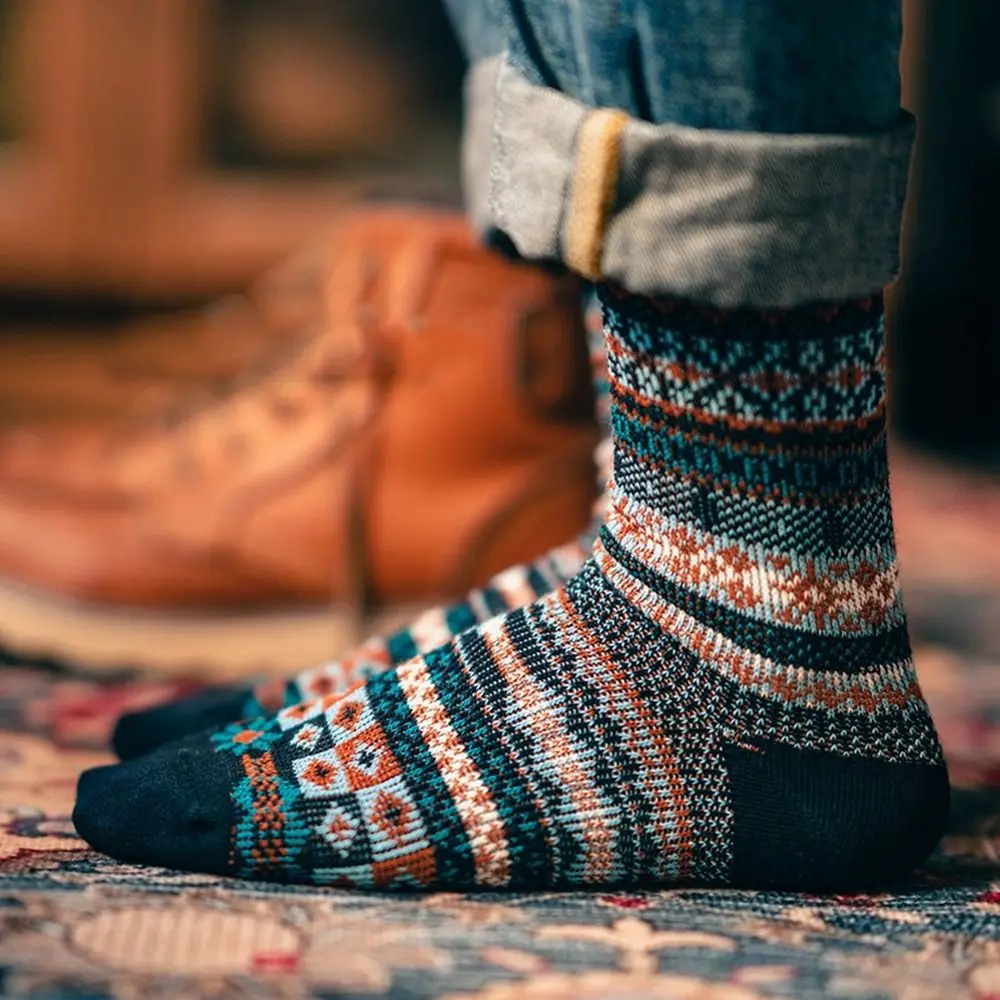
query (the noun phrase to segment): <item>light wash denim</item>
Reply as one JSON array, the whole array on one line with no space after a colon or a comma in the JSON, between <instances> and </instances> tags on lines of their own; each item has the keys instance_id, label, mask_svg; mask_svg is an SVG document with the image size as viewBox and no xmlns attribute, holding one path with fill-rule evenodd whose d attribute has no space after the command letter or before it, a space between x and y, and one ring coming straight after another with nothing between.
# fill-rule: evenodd
<instances>
[{"instance_id":1,"label":"light wash denim","mask_svg":"<svg viewBox=\"0 0 1000 1000\"><path fill-rule=\"evenodd\" d=\"M470 214L481 231L500 230L526 259L559 259L593 280L612 280L637 293L678 295L723 306L782 306L873 292L893 278L898 266L898 237L913 125L899 109L898 51L901 33L899 3L885 0L596 0L447 0L455 24L474 63L468 78L465 177Z\"/></svg>"}]
</instances>

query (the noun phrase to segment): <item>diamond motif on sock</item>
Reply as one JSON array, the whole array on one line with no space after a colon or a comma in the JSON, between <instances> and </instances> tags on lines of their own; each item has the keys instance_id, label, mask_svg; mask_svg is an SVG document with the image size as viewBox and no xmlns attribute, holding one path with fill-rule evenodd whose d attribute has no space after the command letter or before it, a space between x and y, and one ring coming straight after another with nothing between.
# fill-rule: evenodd
<instances>
[{"instance_id":1,"label":"diamond motif on sock","mask_svg":"<svg viewBox=\"0 0 1000 1000\"><path fill-rule=\"evenodd\" d=\"M358 799L365 821L375 861L384 861L427 846L425 828L417 807L410 794L402 777L398 776L378 785L358 791Z\"/></svg>"},{"instance_id":2,"label":"diamond motif on sock","mask_svg":"<svg viewBox=\"0 0 1000 1000\"><path fill-rule=\"evenodd\" d=\"M302 795L308 798L319 798L337 794L344 794L351 790L341 762L337 750L331 749L318 754L294 760L293 765L295 775Z\"/></svg>"},{"instance_id":3,"label":"diamond motif on sock","mask_svg":"<svg viewBox=\"0 0 1000 1000\"><path fill-rule=\"evenodd\" d=\"M359 690L335 701L325 712L326 721L332 736L336 739L346 738L372 726L375 721L371 713L364 690Z\"/></svg>"},{"instance_id":4,"label":"diamond motif on sock","mask_svg":"<svg viewBox=\"0 0 1000 1000\"><path fill-rule=\"evenodd\" d=\"M301 702L280 711L274 718L278 727L283 730L289 730L297 727L307 720L317 718L325 712L325 699L315 699Z\"/></svg>"},{"instance_id":5,"label":"diamond motif on sock","mask_svg":"<svg viewBox=\"0 0 1000 1000\"><path fill-rule=\"evenodd\" d=\"M356 791L378 785L400 774L400 768L389 748L385 735L377 724L373 724L355 736L337 744L336 751L341 762L351 791Z\"/></svg>"},{"instance_id":6,"label":"diamond motif on sock","mask_svg":"<svg viewBox=\"0 0 1000 1000\"><path fill-rule=\"evenodd\" d=\"M319 833L336 854L346 858L349 854L362 828L362 820L355 810L350 799L343 802L336 802L328 808L319 827Z\"/></svg>"},{"instance_id":7,"label":"diamond motif on sock","mask_svg":"<svg viewBox=\"0 0 1000 1000\"><path fill-rule=\"evenodd\" d=\"M323 735L323 730L315 725L305 724L290 738L290 745L295 751L306 752L313 750L317 746Z\"/></svg>"}]
</instances>

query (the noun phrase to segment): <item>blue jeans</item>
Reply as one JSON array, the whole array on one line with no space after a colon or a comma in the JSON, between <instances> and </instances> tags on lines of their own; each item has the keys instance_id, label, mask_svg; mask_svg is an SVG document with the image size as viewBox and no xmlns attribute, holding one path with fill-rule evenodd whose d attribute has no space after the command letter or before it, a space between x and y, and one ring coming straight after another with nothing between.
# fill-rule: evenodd
<instances>
[{"instance_id":1,"label":"blue jeans","mask_svg":"<svg viewBox=\"0 0 1000 1000\"><path fill-rule=\"evenodd\" d=\"M474 67L469 81L466 180L473 219L480 227L502 229L525 257L561 259L589 278L615 280L638 292L679 294L723 305L781 306L872 291L893 278L912 127L899 108L900 6L894 0L811 3L804 0L445 0Z\"/></svg>"},{"instance_id":2,"label":"blue jeans","mask_svg":"<svg viewBox=\"0 0 1000 1000\"><path fill-rule=\"evenodd\" d=\"M781 133L860 133L885 129L898 117L900 84L898 62L902 26L900 4L889 0L841 0L811 3L807 0L447 0L449 12L469 59L475 61L509 50L515 65L533 83L554 88L592 107L624 109L631 116L656 124L671 123L703 129Z\"/></svg>"}]
</instances>

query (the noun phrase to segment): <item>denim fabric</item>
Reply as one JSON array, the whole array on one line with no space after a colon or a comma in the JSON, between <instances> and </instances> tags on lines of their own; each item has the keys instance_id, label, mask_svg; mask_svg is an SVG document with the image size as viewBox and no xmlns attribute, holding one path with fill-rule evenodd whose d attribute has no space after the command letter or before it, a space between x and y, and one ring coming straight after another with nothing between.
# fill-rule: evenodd
<instances>
[{"instance_id":1,"label":"denim fabric","mask_svg":"<svg viewBox=\"0 0 1000 1000\"><path fill-rule=\"evenodd\" d=\"M589 279L614 281L639 294L674 294L722 306L781 307L872 292L893 279L898 266L898 237L913 124L899 112L898 47L901 33L898 3L850 0L827 5L785 0L447 0L471 54L483 54L507 38L502 56L477 62L469 76L465 169L470 215L481 232L500 232L528 259L560 260Z\"/></svg>"},{"instance_id":2,"label":"denim fabric","mask_svg":"<svg viewBox=\"0 0 1000 1000\"><path fill-rule=\"evenodd\" d=\"M671 123L704 129L782 133L861 133L885 129L898 117L900 87L898 57L901 35L901 4L892 0L838 0L829 3L804 0L445 0L471 62L509 49L512 62L530 82L558 90L590 107L622 109L633 117L657 124Z\"/></svg>"},{"instance_id":3,"label":"denim fabric","mask_svg":"<svg viewBox=\"0 0 1000 1000\"><path fill-rule=\"evenodd\" d=\"M444 5L456 34L469 61L473 64L501 53L507 48L509 33L504 12L496 0L444 0Z\"/></svg>"}]
</instances>

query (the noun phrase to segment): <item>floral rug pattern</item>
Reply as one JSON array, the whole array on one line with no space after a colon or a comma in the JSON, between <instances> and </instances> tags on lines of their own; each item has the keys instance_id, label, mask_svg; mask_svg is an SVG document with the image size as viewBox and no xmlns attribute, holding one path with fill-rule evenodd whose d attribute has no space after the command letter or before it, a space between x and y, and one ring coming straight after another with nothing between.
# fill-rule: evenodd
<instances>
[{"instance_id":1,"label":"floral rug pattern","mask_svg":"<svg viewBox=\"0 0 1000 1000\"><path fill-rule=\"evenodd\" d=\"M762 1000L768 998L879 1000L1000 1000L1000 588L989 572L973 573L970 559L997 549L993 527L983 544L969 542L961 571L935 588L925 578L944 580L932 560L954 561L967 518L961 511L946 544L941 542L952 500L920 489L920 503L937 503L933 517L899 518L914 567L932 566L909 593L920 678L938 721L956 787L950 831L934 858L909 883L884 894L834 897L693 889L631 894L443 894L394 896L267 886L118 864L91 852L76 836L69 818L78 771L107 758L102 748L117 713L184 692L185 685L127 678L93 679L43 666L0 665L0 996L36 1000L118 1000L400 998L447 1000ZM993 506L991 525L1000 525L1000 507Z\"/></svg>"},{"instance_id":2,"label":"floral rug pattern","mask_svg":"<svg viewBox=\"0 0 1000 1000\"><path fill-rule=\"evenodd\" d=\"M101 747L111 720L122 708L169 695L175 685L96 681L11 665L0 674L0 996L73 1000L210 997L227 998L434 997L491 1000L575 1000L623 996L645 1000L752 1000L772 997L916 1000L1000 998L1000 660L931 646L923 648L919 666L949 752L956 792L951 832L934 859L910 884L885 895L832 897L690 889L645 894L435 895L392 896L282 888L120 865L87 850L68 820L78 770L106 758Z\"/></svg>"}]
</instances>

